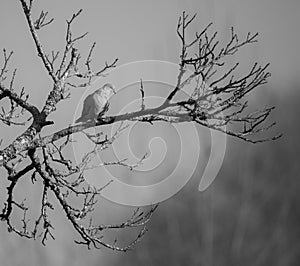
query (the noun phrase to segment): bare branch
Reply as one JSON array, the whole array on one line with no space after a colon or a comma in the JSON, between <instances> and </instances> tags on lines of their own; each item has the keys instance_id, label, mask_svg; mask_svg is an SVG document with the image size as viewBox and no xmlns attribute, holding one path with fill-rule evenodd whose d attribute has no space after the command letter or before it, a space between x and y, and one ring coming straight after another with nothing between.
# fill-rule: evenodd
<instances>
[{"instance_id":1,"label":"bare branch","mask_svg":"<svg viewBox=\"0 0 300 266\"><path fill-rule=\"evenodd\" d=\"M28 95L25 96L25 98L22 96L26 95L24 94L24 90L23 88L19 96L10 89L6 89L5 87L0 84L0 100L6 97L7 97L13 101L18 105L25 109L32 114L33 117L37 117L39 114L39 110L34 106L29 103L28 104L27 98L28 100ZM23 98L25 99L22 99Z\"/></svg>"},{"instance_id":2,"label":"bare branch","mask_svg":"<svg viewBox=\"0 0 300 266\"><path fill-rule=\"evenodd\" d=\"M3 49L4 63L2 69L1 67L0 76L0 82L2 82L6 79L6 75L8 71L7 69L8 63L10 60L13 54L13 51L12 51L7 55L6 49Z\"/></svg>"},{"instance_id":3,"label":"bare branch","mask_svg":"<svg viewBox=\"0 0 300 266\"><path fill-rule=\"evenodd\" d=\"M42 10L39 17L34 23L34 28L37 30L41 29L43 27L48 25L54 21L54 18L53 18L46 22L45 21L48 14L48 12L43 12Z\"/></svg>"},{"instance_id":4,"label":"bare branch","mask_svg":"<svg viewBox=\"0 0 300 266\"><path fill-rule=\"evenodd\" d=\"M143 86L143 84L142 80L140 81L140 85L141 99L142 97L141 102L141 110L145 110L144 96L145 94Z\"/></svg>"},{"instance_id":5,"label":"bare branch","mask_svg":"<svg viewBox=\"0 0 300 266\"><path fill-rule=\"evenodd\" d=\"M177 33L181 46L178 76L175 85L161 104L151 108L146 107L144 85L142 79L140 83L141 105L135 111L105 117L106 109L95 115L98 119L70 126L45 136L43 128L55 122L47 120L49 115L56 110L59 102L71 96L70 89L89 86L96 78L105 76L111 68L116 67L118 58L95 71L92 67L92 56L96 43L93 43L85 60L81 60L81 54L76 44L85 37L86 33L74 37L71 29L76 18L81 14L82 10L75 12L67 23L64 49L61 54L52 50L50 54L45 54L36 31L52 23L53 19L48 19L48 12L42 11L35 21L32 17L33 0L20 0L37 52L53 82L52 87L41 110L29 103L23 87L18 94L15 89L16 69L9 74L8 67L12 54L3 50L3 66L0 71L0 100L8 100L8 107L2 106L0 112L0 120L7 125L25 125L28 120L19 121L23 114L29 112L32 123L25 131L0 152L0 164L6 171L9 184L7 188L7 197L0 215L0 219L6 222L8 229L23 237L36 239L40 238L43 245L50 238L54 239L54 228L51 221L51 211L54 207L50 201L50 194L54 196L68 220L80 238L76 243L96 248L105 247L120 251L126 251L132 248L146 232L146 226L157 206L151 207L149 211L142 212L138 208L128 220L115 224L94 224L93 215L101 191L110 185L112 181L97 189L85 182L86 170L94 167L113 166L124 166L131 170L141 165L146 158L147 154L132 165L125 159L102 163L91 167L92 160L97 153L107 149L128 126L124 121L138 121L152 124L157 121L172 123L196 123L204 127L253 143L278 139L281 135L260 138L254 137L274 127L276 123L267 122L274 107L268 107L252 112L248 112L249 102L244 100L249 93L261 85L265 84L270 76L268 65L260 66L256 62L247 74L238 76L236 72L239 62L226 68L226 58L238 52L242 47L256 42L258 34L249 34L241 41L232 27L229 39L222 48L216 32L210 33L211 23L189 40L188 28L195 21L196 15L190 16L184 12L177 22ZM39 211L35 219L28 218L29 209L24 200L20 202L14 199L15 189L21 177L26 178L31 171L29 177L34 185L41 185L42 192ZM67 147L72 143L71 135L82 132L93 143L93 148L83 156L78 163L68 157ZM112 232L116 229L130 229L138 228L139 232L135 238L123 246L117 245L117 240L110 242L105 241L103 231ZM93 127L101 127L119 122L119 126L112 136L101 133L91 134L83 131ZM190 84L196 84L186 99L179 101L174 100L178 92ZM15 211L20 214L21 226L15 226L11 218ZM79 201L74 205L74 198Z\"/></svg>"},{"instance_id":6,"label":"bare branch","mask_svg":"<svg viewBox=\"0 0 300 266\"><path fill-rule=\"evenodd\" d=\"M32 2L34 1L30 1L30 6L28 7L25 1L26 0L20 0L20 1L22 5L25 16L27 20L28 25L38 53L38 56L41 58L44 65L48 73L51 77L54 83L55 82L56 83L57 82L57 78L52 68L47 59L47 57L43 50L42 45L37 35L36 31L35 26L32 20L31 14Z\"/></svg>"}]
</instances>

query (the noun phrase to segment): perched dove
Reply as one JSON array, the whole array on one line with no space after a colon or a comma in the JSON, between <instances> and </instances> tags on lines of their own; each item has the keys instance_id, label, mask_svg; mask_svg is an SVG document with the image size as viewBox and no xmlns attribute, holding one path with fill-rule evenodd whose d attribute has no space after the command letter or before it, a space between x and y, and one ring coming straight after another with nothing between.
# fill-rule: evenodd
<instances>
[{"instance_id":1,"label":"perched dove","mask_svg":"<svg viewBox=\"0 0 300 266\"><path fill-rule=\"evenodd\" d=\"M109 104L108 100L110 96L114 93L116 93L113 86L109 83L105 84L105 85L98 89L93 93L87 96L83 104L83 108L81 116L74 122L77 123L82 122L86 122L90 120L97 120L97 117L102 115L107 111Z\"/></svg>"}]
</instances>

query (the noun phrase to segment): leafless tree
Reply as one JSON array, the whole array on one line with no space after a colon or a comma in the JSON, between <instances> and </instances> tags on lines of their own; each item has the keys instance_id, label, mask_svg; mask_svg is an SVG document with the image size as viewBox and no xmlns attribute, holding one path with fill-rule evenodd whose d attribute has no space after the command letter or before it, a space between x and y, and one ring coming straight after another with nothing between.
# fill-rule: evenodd
<instances>
[{"instance_id":1,"label":"leafless tree","mask_svg":"<svg viewBox=\"0 0 300 266\"><path fill-rule=\"evenodd\" d=\"M70 136L91 127L97 127L122 121L136 121L150 123L161 121L172 123L189 122L220 131L248 142L254 143L277 139L280 135L263 139L254 139L252 135L266 130L275 125L275 123L265 126L265 122L274 107L267 108L251 113L247 112L248 102L242 102L248 93L257 87L266 83L270 74L267 70L268 65L259 66L256 62L248 74L238 78L233 75L239 63L224 72L224 58L233 55L241 48L257 41L258 34L248 33L244 40L239 40L232 27L230 40L221 49L216 33L209 34L211 23L201 32L196 34L192 40L187 39L187 29L196 16L189 17L185 12L178 20L177 31L181 44L179 71L176 85L162 104L154 108L147 108L144 101L144 90L142 82L140 87L141 95L141 106L137 111L111 116L100 116L98 120L70 126L48 135L43 134L44 127L50 127L56 122L48 120L48 116L55 111L58 103L70 97L73 87L88 87L91 82L116 66L118 59L96 70L92 69L91 63L95 42L91 47L87 57L84 61L75 45L85 37L87 33L75 37L71 29L72 24L82 11L80 10L67 21L65 45L62 53L53 51L46 53L38 36L38 32L51 24L54 19L48 19L48 12L42 11L37 18L33 18L32 13L34 1L19 0L38 54L53 84L41 110L32 104L23 87L19 93L15 91L14 81L16 77L16 70L9 72L8 65L13 53L3 50L3 64L0 74L0 100L8 100L9 108L1 107L0 120L7 126L26 126L24 132L5 148L0 151L0 166L6 168L8 184L7 197L0 219L7 223L8 229L23 237L35 239L41 237L43 245L49 236L53 238L54 227L48 214L53 207L48 197L51 192L56 198L68 220L79 235L80 239L77 243L98 248L102 246L116 250L125 251L131 248L146 232L145 226L150 219L157 206L152 206L147 212L135 211L131 218L117 225L95 225L91 217L101 189L96 189L86 184L84 176L85 170L95 152L108 148L123 129L122 125L112 137L98 135L86 135L95 145L95 149L83 157L79 164L65 157L64 148L72 142ZM17 202L14 197L14 190L22 178L31 178L33 182L40 177L43 183L40 212L32 225L27 218L29 207L23 202ZM103 230L139 227L140 233L127 245L121 247L114 243L106 243L102 238ZM193 80L197 82L193 93L185 101L174 101L174 95ZM12 214L15 209L22 210L21 228L13 224ZM73 194L82 200L81 208L74 207L70 199ZM240 130L230 130L228 125L241 125ZM119 160L116 164L132 167ZM26 113L32 117L28 120L23 120Z\"/></svg>"}]
</instances>

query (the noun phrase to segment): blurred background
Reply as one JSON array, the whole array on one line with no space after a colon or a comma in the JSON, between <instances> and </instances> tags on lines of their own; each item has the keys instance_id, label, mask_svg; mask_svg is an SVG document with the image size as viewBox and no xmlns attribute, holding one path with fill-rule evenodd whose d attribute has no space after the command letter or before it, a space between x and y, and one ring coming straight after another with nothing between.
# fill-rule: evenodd
<instances>
[{"instance_id":1,"label":"blurred background","mask_svg":"<svg viewBox=\"0 0 300 266\"><path fill-rule=\"evenodd\" d=\"M273 104L277 107L270 119L278 122L276 130L284 134L282 138L274 142L253 145L228 137L226 156L222 167L214 183L204 192L198 193L199 172L196 171L189 183L175 196L161 204L151 220L148 233L132 252L124 253L114 252L106 249L90 250L74 244L73 240L78 238L58 206L53 214L56 241L49 240L44 248L40 242L23 239L7 232L6 225L0 224L0 265L102 265L252 265L300 265L300 214L299 145L298 132L300 128L299 120L300 52L299 20L300 2L296 0L242 0L140 1L136 0L122 1L54 1L36 1L36 16L42 8L56 19L52 25L41 31L40 38L46 51L63 49L66 20L81 7L85 10L82 15L74 24L74 33L80 34L89 31L89 36L79 45L85 56L93 40L98 43L94 56L94 66L119 58L119 64L148 59L164 60L178 63L180 44L175 32L178 18L184 10L191 14L197 12L198 16L190 31L200 31L210 22L214 23L214 29L219 31L219 38L223 40L229 37L230 26L234 26L239 36L244 36L248 31L259 32L259 42L241 50L232 60L243 62L240 72L245 72L255 60L262 64L269 62L272 75L268 84L256 89L250 97L252 106L262 107ZM19 2L2 0L0 12L0 48L15 51L10 67L18 69L16 87L24 86L29 94L31 102L41 107L46 94L51 88L51 81L38 58ZM116 205L103 199L96 211L104 222L129 217L133 209ZM41 195L40 186L31 184L30 180L19 185L19 193L26 196L28 204L37 202ZM51 117L57 124L50 131L64 127L73 120L74 108L70 107L62 112L56 112ZM2 149L24 128L7 128L1 124L0 137L4 139ZM6 198L5 172L0 168L1 202ZM69 103L71 107L80 100L83 90L75 90ZM116 234L121 241L135 235L121 230Z\"/></svg>"}]
</instances>

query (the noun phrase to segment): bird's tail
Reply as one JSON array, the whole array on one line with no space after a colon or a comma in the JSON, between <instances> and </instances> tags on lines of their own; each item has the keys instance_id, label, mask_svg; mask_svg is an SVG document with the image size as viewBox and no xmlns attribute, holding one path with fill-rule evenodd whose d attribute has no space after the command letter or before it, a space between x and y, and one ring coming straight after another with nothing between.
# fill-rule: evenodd
<instances>
[{"instance_id":1,"label":"bird's tail","mask_svg":"<svg viewBox=\"0 0 300 266\"><path fill-rule=\"evenodd\" d=\"M83 118L84 117L79 117L76 121L75 119L75 123L79 123L84 121Z\"/></svg>"}]
</instances>

